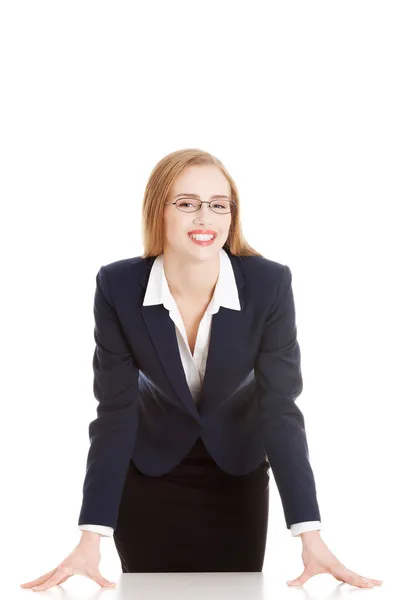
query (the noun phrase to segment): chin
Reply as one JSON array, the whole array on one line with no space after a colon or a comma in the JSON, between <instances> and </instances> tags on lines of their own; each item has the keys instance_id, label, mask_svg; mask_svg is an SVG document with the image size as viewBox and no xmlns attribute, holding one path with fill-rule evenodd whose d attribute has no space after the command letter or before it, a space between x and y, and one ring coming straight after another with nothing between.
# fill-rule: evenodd
<instances>
[{"instance_id":1,"label":"chin","mask_svg":"<svg viewBox=\"0 0 400 600\"><path fill-rule=\"evenodd\" d=\"M220 250L220 246L208 246L203 247L194 245L195 246L188 251L186 248L183 252L188 255L194 256L200 260L209 260L213 256L217 255Z\"/></svg>"}]
</instances>

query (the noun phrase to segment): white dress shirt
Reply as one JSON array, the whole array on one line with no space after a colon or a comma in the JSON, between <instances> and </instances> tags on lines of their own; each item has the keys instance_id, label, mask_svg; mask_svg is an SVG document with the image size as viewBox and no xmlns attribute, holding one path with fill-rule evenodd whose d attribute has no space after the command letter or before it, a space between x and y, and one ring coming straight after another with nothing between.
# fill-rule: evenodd
<instances>
[{"instance_id":1,"label":"white dress shirt","mask_svg":"<svg viewBox=\"0 0 400 600\"><path fill-rule=\"evenodd\" d=\"M170 292L164 269L163 253L157 256L154 262L150 273L143 304L144 306L162 304L169 312L170 319L174 320L180 355L189 388L196 403L199 396L203 381L207 358L211 327L212 315L218 312L220 305L235 310L241 310L234 272L229 257L222 247L219 252L220 264L219 276L215 288L213 296L200 323L197 336L193 356L190 350L184 324L175 300ZM321 521L308 521L294 524L290 527L292 536L297 536L301 533L308 531L321 529ZM114 528L106 526L86 524L78 526L82 530L92 531L107 537L113 536Z\"/></svg>"}]
</instances>

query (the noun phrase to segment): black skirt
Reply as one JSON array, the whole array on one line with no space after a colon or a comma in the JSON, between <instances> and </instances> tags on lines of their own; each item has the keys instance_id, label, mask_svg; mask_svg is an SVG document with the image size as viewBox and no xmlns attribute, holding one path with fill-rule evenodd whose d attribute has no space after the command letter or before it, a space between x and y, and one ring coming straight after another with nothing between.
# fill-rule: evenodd
<instances>
[{"instance_id":1,"label":"black skirt","mask_svg":"<svg viewBox=\"0 0 400 600\"><path fill-rule=\"evenodd\" d=\"M266 544L269 502L269 464L265 458L255 470L243 476L234 476L222 470L210 456L202 441L200 437L178 466L160 477L149 477L138 470L131 460L121 499L114 539L123 573L136 572L227 572L262 571Z\"/></svg>"}]
</instances>

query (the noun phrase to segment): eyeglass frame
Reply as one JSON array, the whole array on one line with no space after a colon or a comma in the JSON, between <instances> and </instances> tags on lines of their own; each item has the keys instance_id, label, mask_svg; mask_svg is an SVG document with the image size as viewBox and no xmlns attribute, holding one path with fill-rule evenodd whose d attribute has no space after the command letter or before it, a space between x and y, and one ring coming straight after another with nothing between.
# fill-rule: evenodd
<instances>
[{"instance_id":1,"label":"eyeglass frame","mask_svg":"<svg viewBox=\"0 0 400 600\"><path fill-rule=\"evenodd\" d=\"M198 200L195 198L191 198L187 198L191 200L197 200L195 201L200 202L200 206L194 211L183 211L181 210L181 212L185 212L189 213L193 212L197 212L200 210L203 203L209 204L209 209L216 214L232 214L232 210L226 213L217 213L211 208L210 204L213 202L218 202L218 198L211 201L202 201ZM184 199L184 197L173 202L171 201L165 201L165 204L171 204L176 205L178 201ZM230 200L228 200L229 204L234 208L237 208L237 204L234 202ZM177 210L180 210L177 206Z\"/></svg>"}]
</instances>

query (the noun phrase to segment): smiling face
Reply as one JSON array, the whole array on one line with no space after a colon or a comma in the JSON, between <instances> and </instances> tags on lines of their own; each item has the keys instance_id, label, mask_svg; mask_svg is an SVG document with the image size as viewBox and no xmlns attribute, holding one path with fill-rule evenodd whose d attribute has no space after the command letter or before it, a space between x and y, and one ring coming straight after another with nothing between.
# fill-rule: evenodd
<instances>
[{"instance_id":1,"label":"smiling face","mask_svg":"<svg viewBox=\"0 0 400 600\"><path fill-rule=\"evenodd\" d=\"M228 237L232 217L232 213L222 214L217 214L210 209L208 204L202 204L199 211L186 213L179 210L173 204L166 204L164 208L164 252L171 250L175 253L190 255L199 259L208 259L217 254L224 245ZM203 201L212 201L214 196L219 195L222 202L231 199L230 185L223 174L216 166L211 165L189 166L176 178L170 191L168 201L178 201L177 196L189 203L197 201L192 197L185 196L187 194L196 194ZM205 244L197 243L188 236L190 231L210 231L216 234L214 241Z\"/></svg>"}]
</instances>

